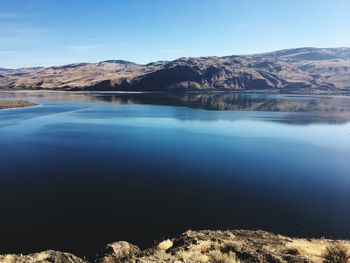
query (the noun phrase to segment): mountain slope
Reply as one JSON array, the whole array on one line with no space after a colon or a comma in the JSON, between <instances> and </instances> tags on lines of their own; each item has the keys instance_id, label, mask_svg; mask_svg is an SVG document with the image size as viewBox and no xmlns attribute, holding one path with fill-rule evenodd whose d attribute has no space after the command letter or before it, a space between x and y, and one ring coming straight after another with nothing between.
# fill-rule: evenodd
<instances>
[{"instance_id":1,"label":"mountain slope","mask_svg":"<svg viewBox=\"0 0 350 263\"><path fill-rule=\"evenodd\" d=\"M298 48L267 53L250 55L217 57L182 58L172 61L160 61L142 65L120 60L110 60L97 63L82 63L46 68L27 68L12 70L0 70L0 88L7 89L53 89L76 90L108 90L141 91L186 90L240 90L279 89L298 90L302 89L313 90L350 90L350 48Z\"/></svg>"}]
</instances>

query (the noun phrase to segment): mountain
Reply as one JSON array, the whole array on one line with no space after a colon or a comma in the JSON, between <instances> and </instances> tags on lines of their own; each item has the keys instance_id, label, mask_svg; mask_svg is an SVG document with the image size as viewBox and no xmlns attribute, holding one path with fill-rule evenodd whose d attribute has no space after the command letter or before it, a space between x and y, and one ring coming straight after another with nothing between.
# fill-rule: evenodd
<instances>
[{"instance_id":1,"label":"mountain","mask_svg":"<svg viewBox=\"0 0 350 263\"><path fill-rule=\"evenodd\" d=\"M345 59L350 59L350 48L316 48L309 47L305 48L299 48L283 50L262 54L261 56L266 58L271 57L278 59L285 59L297 61L308 60L322 60Z\"/></svg>"},{"instance_id":2,"label":"mountain","mask_svg":"<svg viewBox=\"0 0 350 263\"><path fill-rule=\"evenodd\" d=\"M158 61L143 65L121 60L109 60L97 63L80 63L61 66L14 69L0 69L0 89L44 89L67 90L105 90L128 91L164 91L187 90L218 90L222 91L237 90L259 90L270 89L294 91L307 90L350 91L350 48L314 48L306 47L259 54L218 57L185 57L170 61Z\"/></svg>"}]
</instances>

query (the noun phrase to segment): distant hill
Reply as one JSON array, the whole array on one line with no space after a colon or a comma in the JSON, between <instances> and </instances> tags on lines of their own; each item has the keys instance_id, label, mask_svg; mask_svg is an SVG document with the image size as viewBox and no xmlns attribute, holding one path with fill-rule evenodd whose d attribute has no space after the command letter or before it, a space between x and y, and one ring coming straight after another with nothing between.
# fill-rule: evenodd
<instances>
[{"instance_id":1,"label":"distant hill","mask_svg":"<svg viewBox=\"0 0 350 263\"><path fill-rule=\"evenodd\" d=\"M300 48L283 50L262 54L262 56L267 58L272 57L276 59L285 59L297 61L308 60L323 60L346 59L350 59L350 48L314 48L308 47L310 48Z\"/></svg>"},{"instance_id":2,"label":"distant hill","mask_svg":"<svg viewBox=\"0 0 350 263\"><path fill-rule=\"evenodd\" d=\"M0 89L46 89L69 90L105 90L128 91L162 91L195 90L260 90L269 89L298 91L299 90L326 90L337 91L350 90L350 48L315 48L307 47L250 55L239 55L220 57L192 57L180 58L173 61L159 61L143 65L121 60L109 60L97 63L80 63L61 66L42 68L0 69Z\"/></svg>"}]
</instances>

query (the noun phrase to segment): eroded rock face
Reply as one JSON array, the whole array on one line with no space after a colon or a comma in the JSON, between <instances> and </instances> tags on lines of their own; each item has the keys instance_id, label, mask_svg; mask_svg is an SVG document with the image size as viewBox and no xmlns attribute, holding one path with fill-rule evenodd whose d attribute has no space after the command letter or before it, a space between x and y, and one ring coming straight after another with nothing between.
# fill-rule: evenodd
<instances>
[{"instance_id":1,"label":"eroded rock face","mask_svg":"<svg viewBox=\"0 0 350 263\"><path fill-rule=\"evenodd\" d=\"M129 243L125 241L121 241L117 242L111 243L105 246L101 251L95 261L95 263L115 263L128 262L132 262L141 251L138 247Z\"/></svg>"}]
</instances>

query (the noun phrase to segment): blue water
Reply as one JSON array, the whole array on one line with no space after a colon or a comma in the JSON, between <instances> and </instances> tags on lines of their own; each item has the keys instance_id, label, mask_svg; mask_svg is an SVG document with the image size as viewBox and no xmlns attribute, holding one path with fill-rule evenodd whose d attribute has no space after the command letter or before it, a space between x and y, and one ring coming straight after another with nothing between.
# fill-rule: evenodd
<instances>
[{"instance_id":1,"label":"blue water","mask_svg":"<svg viewBox=\"0 0 350 263\"><path fill-rule=\"evenodd\" d=\"M270 95L206 95L198 100L198 96L162 98L163 95L40 93L0 93L0 99L26 99L40 104L38 106L0 111L0 253L29 252L47 249L58 249L88 256L102 245L112 241L127 240L143 247L151 245L154 240L178 234L189 229L261 229L294 236L350 238L350 110L350 98Z\"/></svg>"}]
</instances>

